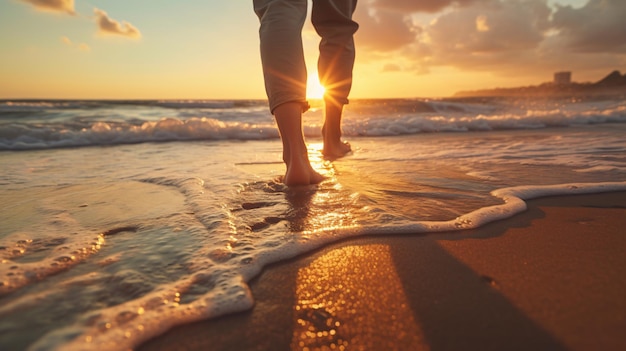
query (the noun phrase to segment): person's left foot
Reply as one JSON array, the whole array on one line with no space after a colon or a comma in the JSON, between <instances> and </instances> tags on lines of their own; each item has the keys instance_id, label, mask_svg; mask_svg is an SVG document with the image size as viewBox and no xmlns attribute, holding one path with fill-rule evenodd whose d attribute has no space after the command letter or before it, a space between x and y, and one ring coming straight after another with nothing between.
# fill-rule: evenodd
<instances>
[{"instance_id":1,"label":"person's left foot","mask_svg":"<svg viewBox=\"0 0 626 351\"><path fill-rule=\"evenodd\" d=\"M287 170L283 179L283 183L288 186L308 185L317 184L323 181L326 178L314 170L308 159L308 155L301 157L291 157L285 161L287 168Z\"/></svg>"},{"instance_id":2,"label":"person's left foot","mask_svg":"<svg viewBox=\"0 0 626 351\"><path fill-rule=\"evenodd\" d=\"M341 140L342 132L341 134L340 119L336 117L333 119L328 116L322 128L323 144L322 154L327 158L331 158L331 159L343 157L352 151L350 143Z\"/></svg>"},{"instance_id":3,"label":"person's left foot","mask_svg":"<svg viewBox=\"0 0 626 351\"><path fill-rule=\"evenodd\" d=\"M322 182L326 178L311 168L304 165L300 165L300 166L293 164L298 162L292 162L289 166L285 175L283 178L283 183L288 186L297 186L317 184Z\"/></svg>"},{"instance_id":4,"label":"person's left foot","mask_svg":"<svg viewBox=\"0 0 626 351\"><path fill-rule=\"evenodd\" d=\"M333 142L325 140L322 152L325 157L330 158L339 158L344 156L351 152L351 147L348 142L340 141L333 141Z\"/></svg>"}]
</instances>

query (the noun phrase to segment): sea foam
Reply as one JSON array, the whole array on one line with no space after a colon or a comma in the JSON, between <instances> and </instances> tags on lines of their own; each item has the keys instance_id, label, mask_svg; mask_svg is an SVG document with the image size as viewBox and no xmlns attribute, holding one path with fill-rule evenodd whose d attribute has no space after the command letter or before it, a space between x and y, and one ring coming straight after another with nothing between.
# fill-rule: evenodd
<instances>
[{"instance_id":1,"label":"sea foam","mask_svg":"<svg viewBox=\"0 0 626 351\"><path fill-rule=\"evenodd\" d=\"M264 243L274 240L274 244L264 245L262 240L244 250L245 254L235 253L242 247L237 247L236 240L230 243L234 251L222 249L224 243L219 240L213 243L206 256L199 256L194 264L205 268L171 283L162 284L155 290L139 298L111 307L89 312L71 325L52 331L30 346L29 350L51 350L55 349L72 350L122 350L129 349L175 326L249 309L254 305L247 283L268 264L297 256L334 241L363 235L410 234L457 231L476 228L491 222L510 217L527 209L525 200L546 196L586 194L613 191L626 191L626 182L608 182L603 183L578 183L537 186L523 186L504 188L492 191L492 195L501 199L505 203L481 208L448 221L421 221L379 226L375 225L363 226L353 225L311 230L291 234L292 239L280 241L269 238ZM191 201L198 211L202 211L204 186L200 180L173 182L162 179L156 179L148 181L178 187ZM103 278L95 271L64 284L83 286L101 282ZM36 264L48 267L50 262L45 260ZM54 270L47 269L46 274L55 274ZM4 306L2 310L18 307ZM3 270L5 278L9 270ZM93 248L92 242L85 246ZM41 296L26 299L31 301Z\"/></svg>"},{"instance_id":2,"label":"sea foam","mask_svg":"<svg viewBox=\"0 0 626 351\"><path fill-rule=\"evenodd\" d=\"M317 106L303 116L312 165L328 179L317 186L291 190L278 181L284 170L281 141L264 101L203 101L36 101L0 104L0 158L0 193L4 206L0 216L0 276L3 304L0 309L1 348L62 349L130 349L174 326L251 308L253 301L247 283L269 264L300 255L335 241L364 235L417 234L470 229L515 215L526 208L525 200L538 197L625 190L624 101L418 100L353 101L346 107L344 134L353 144L353 155L331 162L322 158L319 134L323 111Z\"/></svg>"},{"instance_id":3,"label":"sea foam","mask_svg":"<svg viewBox=\"0 0 626 351\"><path fill-rule=\"evenodd\" d=\"M254 140L275 139L279 137L271 115L263 102L257 101L180 101L0 101L0 150L24 150L68 147L199 140ZM347 137L408 135L437 132L480 132L498 130L516 130L612 123L626 123L626 106L624 102L550 103L526 105L518 101L490 101L484 102L406 99L402 100L358 100L347 106L343 120L343 132ZM304 132L307 137L319 137L322 112L318 107L304 117Z\"/></svg>"}]
</instances>

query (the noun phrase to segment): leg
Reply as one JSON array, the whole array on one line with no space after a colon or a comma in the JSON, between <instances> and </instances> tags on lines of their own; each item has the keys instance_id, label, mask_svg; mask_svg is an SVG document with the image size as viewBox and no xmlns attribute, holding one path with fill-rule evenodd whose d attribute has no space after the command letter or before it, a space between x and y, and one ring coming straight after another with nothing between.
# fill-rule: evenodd
<instances>
[{"instance_id":1,"label":"leg","mask_svg":"<svg viewBox=\"0 0 626 351\"><path fill-rule=\"evenodd\" d=\"M307 0L254 0L254 10L260 20L259 36L260 40L260 50L266 91L272 113L278 105L288 102L297 101L306 106L306 87L307 73L304 56L301 33L306 16L307 8Z\"/></svg>"},{"instance_id":2,"label":"leg","mask_svg":"<svg viewBox=\"0 0 626 351\"><path fill-rule=\"evenodd\" d=\"M306 185L320 183L324 177L314 171L310 164L308 153L302 132L302 114L308 107L306 100L306 84L307 74L302 45L301 31L306 18L307 0L254 0L254 9L260 20L261 24L259 32L260 37L261 55L266 90L270 105L270 109L274 115L277 122L283 146L283 159L287 167L286 173L283 180L286 185Z\"/></svg>"},{"instance_id":3,"label":"leg","mask_svg":"<svg viewBox=\"0 0 626 351\"><path fill-rule=\"evenodd\" d=\"M299 102L289 102L277 106L274 111L280 134L283 145L283 159L287 167L287 170L283 180L286 185L307 185L320 183L325 178L315 171L312 167L309 160L307 148L304 139L301 122L302 106Z\"/></svg>"},{"instance_id":4,"label":"leg","mask_svg":"<svg viewBox=\"0 0 626 351\"><path fill-rule=\"evenodd\" d=\"M320 54L318 62L318 69L320 81L326 88L325 100L325 119L322 131L324 139L324 146L323 153L329 157L339 157L343 156L351 151L350 144L341 141L341 121L343 105L348 103L348 97L352 83L352 73L355 56L355 52L353 36L359 26L351 19L356 6L357 0L314 0L312 18L315 29L322 38L319 46Z\"/></svg>"},{"instance_id":5,"label":"leg","mask_svg":"<svg viewBox=\"0 0 626 351\"><path fill-rule=\"evenodd\" d=\"M351 152L351 147L349 143L341 140L342 133L341 128L341 118L342 116L343 104L337 104L334 100L325 98L325 106L324 123L322 128L323 142L323 148L322 153L327 157L332 159L342 157Z\"/></svg>"}]
</instances>

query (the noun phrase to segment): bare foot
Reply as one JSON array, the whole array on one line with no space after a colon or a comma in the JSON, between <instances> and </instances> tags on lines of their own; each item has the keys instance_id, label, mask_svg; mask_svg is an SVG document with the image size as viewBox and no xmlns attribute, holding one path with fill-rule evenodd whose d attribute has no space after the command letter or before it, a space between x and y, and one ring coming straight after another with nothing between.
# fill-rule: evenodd
<instances>
[{"instance_id":1,"label":"bare foot","mask_svg":"<svg viewBox=\"0 0 626 351\"><path fill-rule=\"evenodd\" d=\"M325 123L322 129L323 141L323 147L322 154L328 158L338 158L342 157L351 152L351 145L347 142L341 140L341 132L340 127L334 126L331 128L328 127L329 125Z\"/></svg>"},{"instance_id":2,"label":"bare foot","mask_svg":"<svg viewBox=\"0 0 626 351\"><path fill-rule=\"evenodd\" d=\"M288 186L308 185L317 184L323 181L326 178L313 169L308 159L307 155L302 157L292 157L289 162L286 162L287 166L287 170L282 182Z\"/></svg>"},{"instance_id":3,"label":"bare foot","mask_svg":"<svg viewBox=\"0 0 626 351\"><path fill-rule=\"evenodd\" d=\"M302 107L300 103L295 103L291 102L277 106L274 111L275 118L277 122L283 145L283 159L287 167L286 173L283 179L283 183L288 186L317 184L324 180L324 177L315 171L311 165L308 156L308 152L303 136L301 123Z\"/></svg>"},{"instance_id":4,"label":"bare foot","mask_svg":"<svg viewBox=\"0 0 626 351\"><path fill-rule=\"evenodd\" d=\"M341 128L341 121L343 105L338 105L331 99L325 100L325 110L324 123L322 130L323 140L324 140L322 153L329 158L337 158L342 157L351 152L351 148L350 144L341 140L342 133Z\"/></svg>"},{"instance_id":5,"label":"bare foot","mask_svg":"<svg viewBox=\"0 0 626 351\"><path fill-rule=\"evenodd\" d=\"M344 156L351 152L351 145L347 142L335 139L336 140L328 140L324 137L324 144L322 152L325 157L332 158L339 158Z\"/></svg>"}]
</instances>

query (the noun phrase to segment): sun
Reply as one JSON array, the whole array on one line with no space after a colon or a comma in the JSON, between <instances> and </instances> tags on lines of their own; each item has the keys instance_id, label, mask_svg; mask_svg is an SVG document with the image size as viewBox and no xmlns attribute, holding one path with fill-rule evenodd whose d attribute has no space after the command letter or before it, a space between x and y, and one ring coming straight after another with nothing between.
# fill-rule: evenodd
<instances>
[{"instance_id":1,"label":"sun","mask_svg":"<svg viewBox=\"0 0 626 351\"><path fill-rule=\"evenodd\" d=\"M320 83L318 77L317 72L312 72L314 73L309 74L307 81L307 99L322 99L325 93L325 89Z\"/></svg>"}]
</instances>

